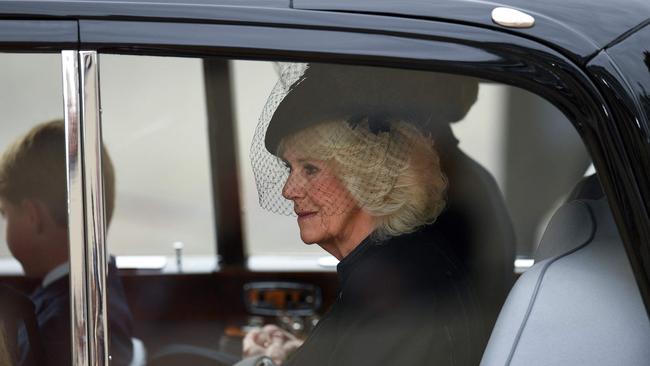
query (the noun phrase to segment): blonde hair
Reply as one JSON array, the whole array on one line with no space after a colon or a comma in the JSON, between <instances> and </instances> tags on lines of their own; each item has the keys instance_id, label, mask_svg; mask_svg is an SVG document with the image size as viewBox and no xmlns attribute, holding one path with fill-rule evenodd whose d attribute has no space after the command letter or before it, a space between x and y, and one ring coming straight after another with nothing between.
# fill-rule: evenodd
<instances>
[{"instance_id":1,"label":"blonde hair","mask_svg":"<svg viewBox=\"0 0 650 366\"><path fill-rule=\"evenodd\" d=\"M64 121L59 119L36 125L22 137L17 140L5 151L0 160L0 196L14 204L18 204L25 199L37 199L43 202L55 220L61 225L67 225L67 193L65 133ZM107 151L103 148L103 170L105 195L106 217L107 224L111 221L114 205L114 171L112 163Z\"/></svg>"},{"instance_id":2,"label":"blonde hair","mask_svg":"<svg viewBox=\"0 0 650 366\"><path fill-rule=\"evenodd\" d=\"M412 124L402 121L392 122L383 130L371 131L367 119L353 124L346 121L337 120L321 123L300 131L284 139L279 146L279 157L288 144L310 158L331 162L337 175L359 206L375 218L377 226L375 234L380 237L395 236L413 231L422 226L434 222L445 207L446 201L447 179L441 169L440 162L431 137L425 135Z\"/></svg>"}]
</instances>

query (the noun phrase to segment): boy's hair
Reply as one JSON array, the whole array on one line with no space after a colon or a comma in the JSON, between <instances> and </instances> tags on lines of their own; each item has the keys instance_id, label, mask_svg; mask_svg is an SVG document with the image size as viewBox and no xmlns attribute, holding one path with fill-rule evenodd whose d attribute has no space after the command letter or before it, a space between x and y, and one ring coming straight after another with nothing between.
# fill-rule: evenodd
<instances>
[{"instance_id":1,"label":"boy's hair","mask_svg":"<svg viewBox=\"0 0 650 366\"><path fill-rule=\"evenodd\" d=\"M67 225L67 179L65 137L65 128L63 120L59 119L37 125L16 141L6 150L0 159L0 196L13 204L18 204L25 199L37 199L44 203L55 220L61 225ZM103 156L102 168L104 179L106 218L107 226L111 219L114 206L115 190L115 182L113 165L105 148L102 148Z\"/></svg>"}]
</instances>

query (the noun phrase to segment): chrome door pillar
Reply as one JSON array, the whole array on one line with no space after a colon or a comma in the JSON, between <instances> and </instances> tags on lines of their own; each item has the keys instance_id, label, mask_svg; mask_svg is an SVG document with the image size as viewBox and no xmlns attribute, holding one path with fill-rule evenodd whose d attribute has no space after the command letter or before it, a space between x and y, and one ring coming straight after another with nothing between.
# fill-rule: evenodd
<instances>
[{"instance_id":1,"label":"chrome door pillar","mask_svg":"<svg viewBox=\"0 0 650 366\"><path fill-rule=\"evenodd\" d=\"M102 143L99 98L98 58L96 51L62 51L62 62L64 97L64 113L66 133L66 140L68 195L68 213L69 237L72 358L74 366L109 365L108 344L106 284L107 265L105 236L106 232L102 167Z\"/></svg>"}]
</instances>

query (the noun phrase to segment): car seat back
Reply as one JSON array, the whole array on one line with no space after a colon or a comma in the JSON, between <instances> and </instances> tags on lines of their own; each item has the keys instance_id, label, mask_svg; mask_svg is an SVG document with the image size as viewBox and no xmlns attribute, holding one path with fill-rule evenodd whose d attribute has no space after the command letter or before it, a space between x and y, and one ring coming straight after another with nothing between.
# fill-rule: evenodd
<instances>
[{"instance_id":1,"label":"car seat back","mask_svg":"<svg viewBox=\"0 0 650 366\"><path fill-rule=\"evenodd\" d=\"M606 200L602 197L598 199L579 199L568 202L559 209L549 223L541 241L536 256L539 261L519 278L506 300L493 331L481 362L482 366L513 365L647 365L650 358L650 322L621 240Z\"/></svg>"},{"instance_id":2,"label":"car seat back","mask_svg":"<svg viewBox=\"0 0 650 366\"><path fill-rule=\"evenodd\" d=\"M514 281L515 238L514 229L502 194L493 176L481 165L463 152L458 146L458 142L453 135L450 126L440 126L436 132L436 146L440 153L442 167L449 181L447 209L437 219L437 227L448 239L453 250L467 271L482 311L485 332L479 352L483 350L501 308Z\"/></svg>"}]
</instances>

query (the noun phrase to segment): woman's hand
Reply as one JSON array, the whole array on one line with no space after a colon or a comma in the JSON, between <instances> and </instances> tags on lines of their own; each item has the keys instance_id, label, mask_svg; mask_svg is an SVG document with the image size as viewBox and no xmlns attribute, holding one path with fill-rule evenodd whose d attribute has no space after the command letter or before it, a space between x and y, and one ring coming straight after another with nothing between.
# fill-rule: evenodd
<instances>
[{"instance_id":1,"label":"woman's hand","mask_svg":"<svg viewBox=\"0 0 650 366\"><path fill-rule=\"evenodd\" d=\"M243 356L248 357L264 355L272 359L275 364L280 365L298 348L302 345L302 341L297 338L288 332L275 325L267 325L262 328L255 329L246 334L243 340Z\"/></svg>"}]
</instances>

